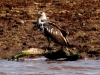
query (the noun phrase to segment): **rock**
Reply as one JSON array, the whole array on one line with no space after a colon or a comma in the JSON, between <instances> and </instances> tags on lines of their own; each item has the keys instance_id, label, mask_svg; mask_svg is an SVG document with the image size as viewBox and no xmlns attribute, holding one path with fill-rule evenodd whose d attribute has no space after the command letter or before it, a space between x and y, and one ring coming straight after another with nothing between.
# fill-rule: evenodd
<instances>
[{"instance_id":1,"label":"rock","mask_svg":"<svg viewBox=\"0 0 100 75\"><path fill-rule=\"evenodd\" d=\"M30 48L30 49L22 51L22 52L17 54L12 57L12 60L18 59L24 56L31 55L29 54L38 55L42 55L46 57L47 59L54 60L59 60L60 59L65 60L69 60L74 61L78 59L79 59L79 54L77 54L73 52L65 51L61 49L59 50L55 50L47 51L49 50L44 51L43 49L34 48Z\"/></svg>"}]
</instances>

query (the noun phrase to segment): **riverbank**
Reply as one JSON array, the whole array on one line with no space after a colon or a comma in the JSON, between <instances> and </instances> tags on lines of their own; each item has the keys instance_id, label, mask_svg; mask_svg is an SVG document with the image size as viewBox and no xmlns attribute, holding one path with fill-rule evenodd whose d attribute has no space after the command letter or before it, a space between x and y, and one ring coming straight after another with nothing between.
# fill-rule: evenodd
<instances>
[{"instance_id":1,"label":"riverbank","mask_svg":"<svg viewBox=\"0 0 100 75\"><path fill-rule=\"evenodd\" d=\"M0 5L0 58L7 58L12 56L24 50L31 48L39 48L43 49L45 48L47 44L47 40L46 39L42 34L42 33L37 30L34 26L35 26L34 22L36 22L38 15L37 17L37 13L38 11L42 11L46 12L49 19L50 20L54 22L62 28L68 33L68 38L70 43L74 45L75 45L75 52L81 54L82 58L87 57L92 58L96 57L100 57L100 17L100 1L98 0L87 1L85 0L73 0L75 1L69 0L48 0L50 1L46 0L18 0L20 1L12 0L1 0ZM57 47L57 45L53 43L51 44L51 48ZM34 55L33 56L34 58Z\"/></svg>"}]
</instances>

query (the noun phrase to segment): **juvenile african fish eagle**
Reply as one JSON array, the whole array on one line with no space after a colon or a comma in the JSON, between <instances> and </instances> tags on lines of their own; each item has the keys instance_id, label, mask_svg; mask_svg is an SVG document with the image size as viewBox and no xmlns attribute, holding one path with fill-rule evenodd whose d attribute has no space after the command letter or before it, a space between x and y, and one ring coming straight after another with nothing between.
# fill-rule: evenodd
<instances>
[{"instance_id":1,"label":"juvenile african fish eagle","mask_svg":"<svg viewBox=\"0 0 100 75\"><path fill-rule=\"evenodd\" d=\"M53 23L47 20L46 13L44 12L38 12L39 17L37 21L37 24L36 25L39 30L46 36L48 41L48 44L47 49L49 47L51 39L54 43L56 43L62 46L66 46L69 47L70 45L67 39L66 38L67 33L62 29L56 25L54 24L56 23Z\"/></svg>"}]
</instances>

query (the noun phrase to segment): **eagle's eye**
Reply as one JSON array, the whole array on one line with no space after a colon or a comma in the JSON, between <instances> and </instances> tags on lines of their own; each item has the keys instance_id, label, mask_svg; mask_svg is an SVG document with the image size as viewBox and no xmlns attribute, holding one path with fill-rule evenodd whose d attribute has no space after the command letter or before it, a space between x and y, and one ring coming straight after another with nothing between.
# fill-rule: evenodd
<instances>
[{"instance_id":1,"label":"eagle's eye","mask_svg":"<svg viewBox=\"0 0 100 75\"><path fill-rule=\"evenodd\" d=\"M42 15L43 12L41 11L39 12L38 13L38 14Z\"/></svg>"},{"instance_id":2,"label":"eagle's eye","mask_svg":"<svg viewBox=\"0 0 100 75\"><path fill-rule=\"evenodd\" d=\"M41 20L41 22L44 22L44 20Z\"/></svg>"}]
</instances>

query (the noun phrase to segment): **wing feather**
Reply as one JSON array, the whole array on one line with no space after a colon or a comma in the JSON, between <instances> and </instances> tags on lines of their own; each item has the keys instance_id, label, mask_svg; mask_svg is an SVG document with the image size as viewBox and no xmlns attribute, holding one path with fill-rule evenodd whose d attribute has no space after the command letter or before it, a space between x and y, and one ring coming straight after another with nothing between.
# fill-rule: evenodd
<instances>
[{"instance_id":1,"label":"wing feather","mask_svg":"<svg viewBox=\"0 0 100 75\"><path fill-rule=\"evenodd\" d=\"M66 37L67 34L66 31L57 26L55 23L50 22L48 23L54 26L60 30L64 37Z\"/></svg>"},{"instance_id":2,"label":"wing feather","mask_svg":"<svg viewBox=\"0 0 100 75\"><path fill-rule=\"evenodd\" d=\"M66 32L59 27L52 23L52 22L48 22L44 24L44 31L45 29L44 33L45 31L45 36L51 38L54 42L59 44L62 45L67 45L67 40L65 38L66 34L67 36Z\"/></svg>"}]
</instances>

